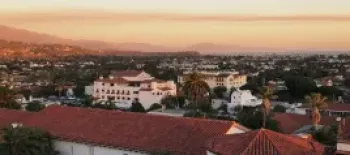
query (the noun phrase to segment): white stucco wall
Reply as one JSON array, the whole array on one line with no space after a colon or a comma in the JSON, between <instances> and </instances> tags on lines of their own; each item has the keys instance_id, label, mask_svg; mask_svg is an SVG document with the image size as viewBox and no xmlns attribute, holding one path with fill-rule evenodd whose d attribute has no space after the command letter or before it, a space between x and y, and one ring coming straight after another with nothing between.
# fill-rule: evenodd
<instances>
[{"instance_id":1,"label":"white stucco wall","mask_svg":"<svg viewBox=\"0 0 350 155\"><path fill-rule=\"evenodd\" d=\"M231 127L226 133L227 134L237 134L244 133L246 132L242 130L235 127Z\"/></svg>"},{"instance_id":2,"label":"white stucco wall","mask_svg":"<svg viewBox=\"0 0 350 155\"><path fill-rule=\"evenodd\" d=\"M208 151L207 150L207 155L217 155L215 153Z\"/></svg>"},{"instance_id":3,"label":"white stucco wall","mask_svg":"<svg viewBox=\"0 0 350 155\"><path fill-rule=\"evenodd\" d=\"M81 144L72 142L60 141L56 141L58 140L54 141L54 146L57 151L59 151L59 154L62 155L148 155L145 153L130 151L122 150L113 148L101 147L97 146L93 146L86 144Z\"/></svg>"},{"instance_id":4,"label":"white stucco wall","mask_svg":"<svg viewBox=\"0 0 350 155\"><path fill-rule=\"evenodd\" d=\"M350 144L344 143L337 143L337 150L346 151L350 151Z\"/></svg>"}]
</instances>

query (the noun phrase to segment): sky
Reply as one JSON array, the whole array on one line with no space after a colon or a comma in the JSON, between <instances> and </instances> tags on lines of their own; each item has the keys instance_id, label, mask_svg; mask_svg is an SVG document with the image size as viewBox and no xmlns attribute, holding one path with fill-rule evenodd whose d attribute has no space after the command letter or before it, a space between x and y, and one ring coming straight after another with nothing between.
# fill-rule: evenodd
<instances>
[{"instance_id":1,"label":"sky","mask_svg":"<svg viewBox=\"0 0 350 155\"><path fill-rule=\"evenodd\" d=\"M0 0L0 24L54 35L71 39L79 39L100 40L119 43L123 42L148 43L166 46L182 47L198 43L210 43L251 47L262 47L286 49L350 49L350 0L345 0Z\"/></svg>"}]
</instances>

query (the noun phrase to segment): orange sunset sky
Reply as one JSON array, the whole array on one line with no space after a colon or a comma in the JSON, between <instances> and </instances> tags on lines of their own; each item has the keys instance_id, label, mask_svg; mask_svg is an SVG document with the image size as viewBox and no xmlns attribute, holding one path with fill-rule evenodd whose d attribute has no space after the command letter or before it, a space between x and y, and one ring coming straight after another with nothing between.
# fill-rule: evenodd
<instances>
[{"instance_id":1,"label":"orange sunset sky","mask_svg":"<svg viewBox=\"0 0 350 155\"><path fill-rule=\"evenodd\" d=\"M0 0L0 25L4 25L33 31L46 33L70 39L81 39L100 40L117 43L122 42L148 43L173 47L182 47L197 43L208 42L218 44L225 44L252 47L263 47L285 49L350 49L350 0Z\"/></svg>"}]
</instances>

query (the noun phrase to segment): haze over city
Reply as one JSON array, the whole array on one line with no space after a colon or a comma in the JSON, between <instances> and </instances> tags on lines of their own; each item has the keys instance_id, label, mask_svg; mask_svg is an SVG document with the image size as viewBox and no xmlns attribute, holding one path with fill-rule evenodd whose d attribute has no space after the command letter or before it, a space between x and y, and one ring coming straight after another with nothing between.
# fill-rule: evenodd
<instances>
[{"instance_id":1,"label":"haze over city","mask_svg":"<svg viewBox=\"0 0 350 155\"><path fill-rule=\"evenodd\" d=\"M336 50L347 51L350 47L350 1L346 0L333 1L329 0L262 0L258 1L248 0L222 0L218 1L212 0L179 0L175 1L165 0L149 0L145 1L135 0L96 0L12 0L4 1L0 8L0 25L58 36L65 39L84 40L96 40L114 43L127 43L133 45L142 43L155 45L159 48L172 50L191 49L193 45L193 50L200 49L204 51L209 48L213 51L225 48L226 52L230 50L278 51L295 50L323 50L327 51Z\"/></svg>"}]
</instances>

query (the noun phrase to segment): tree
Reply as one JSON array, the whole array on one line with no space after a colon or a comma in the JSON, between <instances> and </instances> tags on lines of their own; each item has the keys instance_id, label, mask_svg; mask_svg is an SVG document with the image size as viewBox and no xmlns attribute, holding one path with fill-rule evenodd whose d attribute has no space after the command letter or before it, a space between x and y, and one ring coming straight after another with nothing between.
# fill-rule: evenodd
<instances>
[{"instance_id":1,"label":"tree","mask_svg":"<svg viewBox=\"0 0 350 155\"><path fill-rule=\"evenodd\" d=\"M133 102L130 110L132 112L138 112L143 113L147 111L145 109L140 102Z\"/></svg>"},{"instance_id":2,"label":"tree","mask_svg":"<svg viewBox=\"0 0 350 155\"><path fill-rule=\"evenodd\" d=\"M329 98L337 99L338 96L342 96L343 94L343 92L339 89L337 87L331 86L323 86L318 88L318 92L322 94L323 96L327 96Z\"/></svg>"},{"instance_id":3,"label":"tree","mask_svg":"<svg viewBox=\"0 0 350 155\"><path fill-rule=\"evenodd\" d=\"M185 81L183 89L185 93L185 97L186 96L192 101L191 103L198 107L197 102L198 104L197 100L204 97L208 92L210 88L209 88L208 84L204 81L204 77L200 74L195 72L196 73L189 74L185 79Z\"/></svg>"},{"instance_id":4,"label":"tree","mask_svg":"<svg viewBox=\"0 0 350 155\"><path fill-rule=\"evenodd\" d=\"M161 105L165 105L167 109L173 109L179 106L179 102L177 97L175 96L168 95L161 99Z\"/></svg>"},{"instance_id":5,"label":"tree","mask_svg":"<svg viewBox=\"0 0 350 155\"><path fill-rule=\"evenodd\" d=\"M93 103L93 99L92 96L85 96L85 97L82 102L82 106L85 107L91 107Z\"/></svg>"},{"instance_id":6,"label":"tree","mask_svg":"<svg viewBox=\"0 0 350 155\"><path fill-rule=\"evenodd\" d=\"M3 149L10 155L56 155L59 153L53 149L52 137L46 132L35 128L24 127L20 126L12 126L5 128L3 131L3 142L4 140Z\"/></svg>"},{"instance_id":7,"label":"tree","mask_svg":"<svg viewBox=\"0 0 350 155\"><path fill-rule=\"evenodd\" d=\"M307 101L307 103L311 109L312 111L312 120L313 130L316 131L317 127L317 126L320 122L321 118L320 111L320 109L327 107L327 103L325 102L327 99L328 98L324 97L319 93L312 93L311 95L306 97Z\"/></svg>"},{"instance_id":8,"label":"tree","mask_svg":"<svg viewBox=\"0 0 350 155\"><path fill-rule=\"evenodd\" d=\"M332 125L330 126L326 126L321 129L322 130L317 131L312 134L313 138L319 142L325 145L331 146L335 146L337 143L338 126L336 125Z\"/></svg>"},{"instance_id":9,"label":"tree","mask_svg":"<svg viewBox=\"0 0 350 155\"><path fill-rule=\"evenodd\" d=\"M46 105L44 105L37 101L33 101L33 102L26 104L28 105L24 108L28 111L34 112L38 112L46 107L44 106Z\"/></svg>"},{"instance_id":10,"label":"tree","mask_svg":"<svg viewBox=\"0 0 350 155\"><path fill-rule=\"evenodd\" d=\"M350 78L346 78L344 81L344 86L348 88L350 88Z\"/></svg>"},{"instance_id":11,"label":"tree","mask_svg":"<svg viewBox=\"0 0 350 155\"><path fill-rule=\"evenodd\" d=\"M261 94L263 100L262 105L263 122L263 127L266 127L266 119L268 116L269 115L271 106L270 99L273 97L274 91L273 89L267 86L265 86L262 91Z\"/></svg>"},{"instance_id":12,"label":"tree","mask_svg":"<svg viewBox=\"0 0 350 155\"><path fill-rule=\"evenodd\" d=\"M77 85L79 86L76 86L73 90L75 96L78 97L83 97L85 94L85 87L83 86Z\"/></svg>"},{"instance_id":13,"label":"tree","mask_svg":"<svg viewBox=\"0 0 350 155\"><path fill-rule=\"evenodd\" d=\"M224 98L224 96L227 91L227 87L223 86L217 86L219 87L215 87L213 90L213 91L218 98Z\"/></svg>"},{"instance_id":14,"label":"tree","mask_svg":"<svg viewBox=\"0 0 350 155\"><path fill-rule=\"evenodd\" d=\"M162 109L162 105L157 103L154 103L154 105L153 103L147 111L151 111L159 109Z\"/></svg>"},{"instance_id":15,"label":"tree","mask_svg":"<svg viewBox=\"0 0 350 155\"><path fill-rule=\"evenodd\" d=\"M274 131L278 131L280 130L278 122L272 119L271 120L271 115L265 118L265 127L263 126L264 116L262 111L255 108L243 108L242 111L238 112L237 116L237 120L240 124L245 126L251 129L259 129L263 127Z\"/></svg>"},{"instance_id":16,"label":"tree","mask_svg":"<svg viewBox=\"0 0 350 155\"><path fill-rule=\"evenodd\" d=\"M14 92L6 87L0 87L0 106L1 108L14 109L21 109L21 105L15 101L14 96Z\"/></svg>"},{"instance_id":17,"label":"tree","mask_svg":"<svg viewBox=\"0 0 350 155\"><path fill-rule=\"evenodd\" d=\"M284 106L280 105L277 105L273 108L273 112L278 112L285 113L286 112L286 108Z\"/></svg>"},{"instance_id":18,"label":"tree","mask_svg":"<svg viewBox=\"0 0 350 155\"><path fill-rule=\"evenodd\" d=\"M317 87L315 82L312 79L304 77L296 76L291 76L293 77L288 77L285 79L285 83L288 89L288 90L292 96L293 97L298 99L302 99L307 95L313 92L315 92L317 91Z\"/></svg>"}]
</instances>

